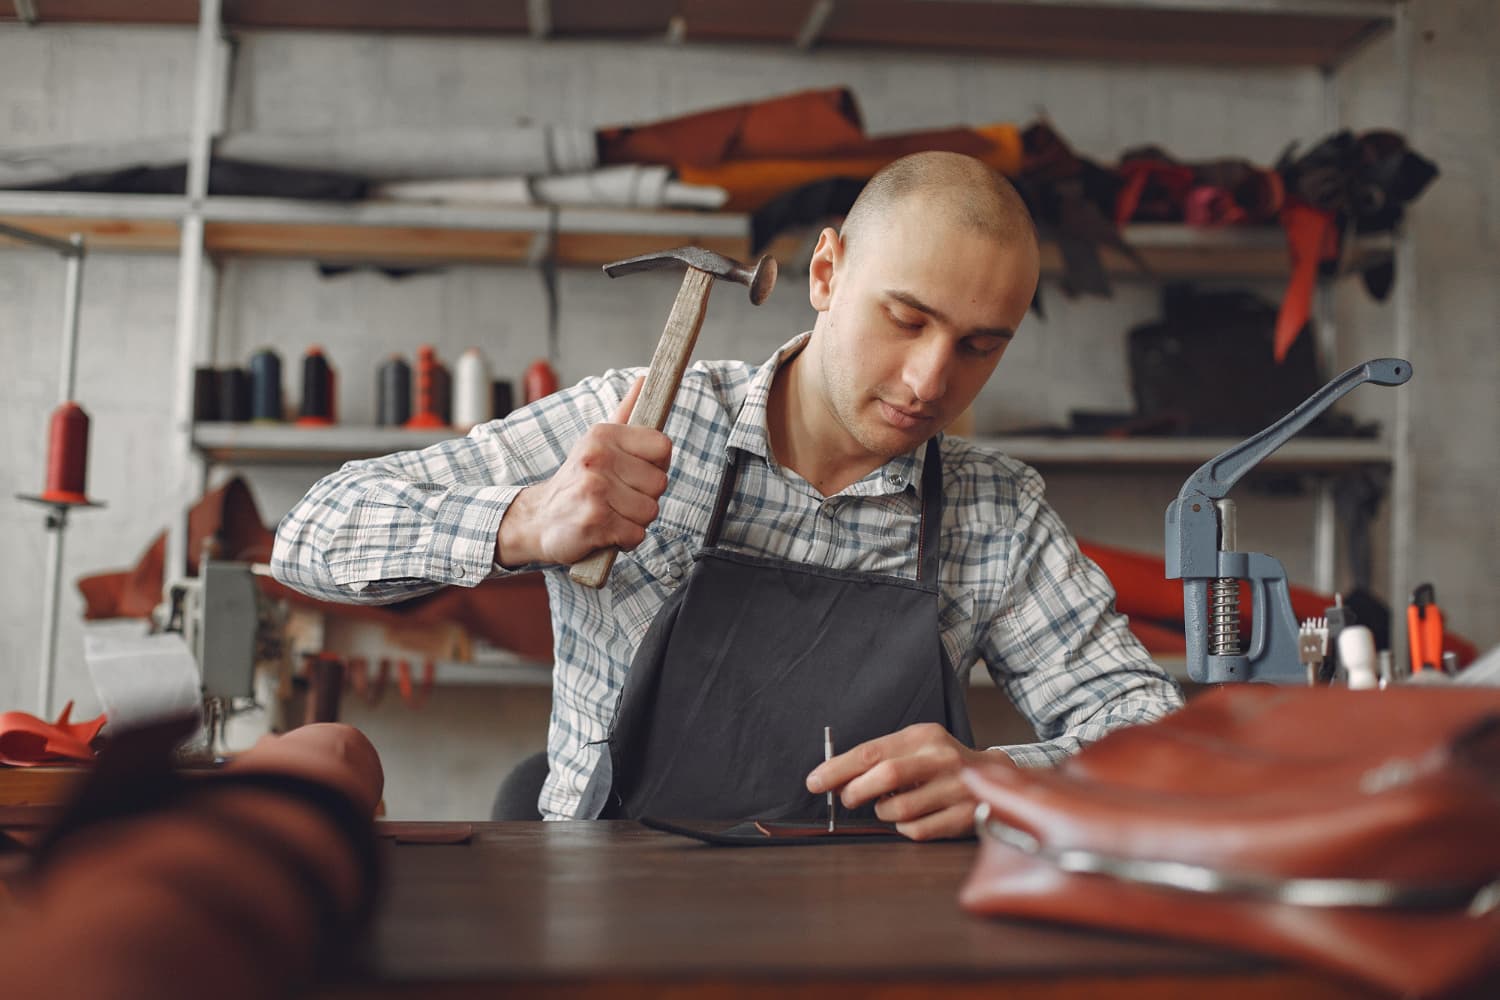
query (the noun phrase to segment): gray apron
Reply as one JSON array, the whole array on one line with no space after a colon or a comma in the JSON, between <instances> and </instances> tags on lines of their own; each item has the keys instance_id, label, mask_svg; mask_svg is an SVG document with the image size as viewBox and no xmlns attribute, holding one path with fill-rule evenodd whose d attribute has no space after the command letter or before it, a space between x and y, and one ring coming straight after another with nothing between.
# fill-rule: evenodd
<instances>
[{"instance_id":1,"label":"gray apron","mask_svg":"<svg viewBox=\"0 0 1500 1000\"><path fill-rule=\"evenodd\" d=\"M830 725L839 751L924 721L941 724L965 745L973 745L963 690L939 640L938 548L943 507L941 458L935 438L928 442L921 491L918 579L836 570L720 549L718 535L737 480L735 449L731 451L703 546L687 579L664 604L637 651L625 681L604 754L583 795L578 817L811 820L826 816L826 798L806 792L804 778L822 759L822 728ZM871 806L854 816L873 816Z\"/></svg>"}]
</instances>

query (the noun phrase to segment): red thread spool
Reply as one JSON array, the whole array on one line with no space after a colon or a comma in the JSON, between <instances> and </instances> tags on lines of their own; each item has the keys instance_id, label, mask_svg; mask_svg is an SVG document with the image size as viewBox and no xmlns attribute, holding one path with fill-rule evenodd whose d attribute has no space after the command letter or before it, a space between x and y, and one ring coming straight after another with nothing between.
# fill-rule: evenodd
<instances>
[{"instance_id":1,"label":"red thread spool","mask_svg":"<svg viewBox=\"0 0 1500 1000\"><path fill-rule=\"evenodd\" d=\"M523 378L525 403L530 404L558 390L558 376L547 361L538 359L526 371Z\"/></svg>"},{"instance_id":2,"label":"red thread spool","mask_svg":"<svg viewBox=\"0 0 1500 1000\"><path fill-rule=\"evenodd\" d=\"M434 348L429 345L424 345L418 349L415 376L415 398L412 417L406 422L405 427L417 429L445 427L446 423L436 412L435 397L437 360Z\"/></svg>"},{"instance_id":3,"label":"red thread spool","mask_svg":"<svg viewBox=\"0 0 1500 1000\"><path fill-rule=\"evenodd\" d=\"M52 413L49 430L48 470L46 488L41 497L45 501L57 503L84 504L89 502L86 495L86 481L89 417L76 403L70 401L60 404Z\"/></svg>"}]
</instances>

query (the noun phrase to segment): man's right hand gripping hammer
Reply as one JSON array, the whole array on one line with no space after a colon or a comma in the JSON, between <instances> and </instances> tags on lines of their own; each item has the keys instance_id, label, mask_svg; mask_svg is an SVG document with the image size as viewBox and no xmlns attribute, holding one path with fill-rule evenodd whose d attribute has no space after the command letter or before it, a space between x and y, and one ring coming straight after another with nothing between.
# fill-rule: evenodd
<instances>
[{"instance_id":1,"label":"man's right hand gripping hammer","mask_svg":"<svg viewBox=\"0 0 1500 1000\"><path fill-rule=\"evenodd\" d=\"M645 450L651 454L634 456L654 468L654 475L629 462L629 479L623 466L618 477L633 490L609 490L609 497L635 492L623 498L627 509L611 508L616 517L594 541L592 553L574 564L569 576L582 585L598 589L606 582L618 550L632 548L644 539L645 528L657 515L657 501L666 487L670 444L661 434L701 327L712 282L716 277L748 285L751 304L761 304L774 286L777 270L775 259L763 255L753 269L717 253L691 246L628 259L604 266L605 274L615 277L639 271L686 265L686 273L641 389L634 389L622 404L617 419L629 414L628 428L650 428L661 440ZM600 428L595 426L569 457L562 473ZM648 439L642 435L627 440L644 444ZM658 452L663 457L660 462L650 461Z\"/></svg>"}]
</instances>

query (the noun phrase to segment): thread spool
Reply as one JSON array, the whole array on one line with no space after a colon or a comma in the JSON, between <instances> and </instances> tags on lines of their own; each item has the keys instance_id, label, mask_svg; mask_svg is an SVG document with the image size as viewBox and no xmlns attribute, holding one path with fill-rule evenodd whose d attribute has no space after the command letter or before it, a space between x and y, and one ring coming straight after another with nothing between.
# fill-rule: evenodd
<instances>
[{"instance_id":1,"label":"thread spool","mask_svg":"<svg viewBox=\"0 0 1500 1000\"><path fill-rule=\"evenodd\" d=\"M213 422L219 420L218 379L216 371L210 367L198 367L194 372L193 418L195 422Z\"/></svg>"},{"instance_id":2,"label":"thread spool","mask_svg":"<svg viewBox=\"0 0 1500 1000\"><path fill-rule=\"evenodd\" d=\"M463 352L455 365L453 391L452 424L459 431L466 432L474 426L491 420L493 415L490 372L483 356L477 347L471 347Z\"/></svg>"},{"instance_id":3,"label":"thread spool","mask_svg":"<svg viewBox=\"0 0 1500 1000\"><path fill-rule=\"evenodd\" d=\"M260 422L281 422L284 418L284 412L282 392L282 371L280 356L272 349L263 349L252 356L249 363L250 379L250 419Z\"/></svg>"},{"instance_id":4,"label":"thread spool","mask_svg":"<svg viewBox=\"0 0 1500 1000\"><path fill-rule=\"evenodd\" d=\"M495 380L491 386L491 409L494 418L498 419L506 416L514 409L513 392L513 385L507 380Z\"/></svg>"},{"instance_id":5,"label":"thread spool","mask_svg":"<svg viewBox=\"0 0 1500 1000\"><path fill-rule=\"evenodd\" d=\"M40 498L48 503L87 504L86 483L88 441L90 421L86 413L73 401L61 403L53 412L50 421L46 487Z\"/></svg>"},{"instance_id":6,"label":"thread spool","mask_svg":"<svg viewBox=\"0 0 1500 1000\"><path fill-rule=\"evenodd\" d=\"M547 360L539 359L526 369L523 380L525 404L530 404L558 390L558 376Z\"/></svg>"},{"instance_id":7,"label":"thread spool","mask_svg":"<svg viewBox=\"0 0 1500 1000\"><path fill-rule=\"evenodd\" d=\"M230 367L219 370L217 374L218 390L219 420L231 422L244 422L250 419L251 411L250 388L250 375L244 368Z\"/></svg>"},{"instance_id":8,"label":"thread spool","mask_svg":"<svg viewBox=\"0 0 1500 1000\"><path fill-rule=\"evenodd\" d=\"M441 426L449 426L452 421L452 375L447 366L437 361L432 374L432 399L433 411Z\"/></svg>"},{"instance_id":9,"label":"thread spool","mask_svg":"<svg viewBox=\"0 0 1500 1000\"><path fill-rule=\"evenodd\" d=\"M438 364L434 348L429 345L424 345L418 349L415 377L415 398L413 404L413 414L404 426L414 429L432 429L444 426L444 422L438 417L434 404L434 378Z\"/></svg>"},{"instance_id":10,"label":"thread spool","mask_svg":"<svg viewBox=\"0 0 1500 1000\"><path fill-rule=\"evenodd\" d=\"M302 370L302 393L297 424L307 426L331 425L334 419L333 398L334 385L330 366L319 348L311 347L304 356Z\"/></svg>"},{"instance_id":11,"label":"thread spool","mask_svg":"<svg viewBox=\"0 0 1500 1000\"><path fill-rule=\"evenodd\" d=\"M392 356L378 368L376 389L377 407L377 424L381 426L402 426L410 420L412 415L411 386L412 380L412 370L403 357L398 354Z\"/></svg>"}]
</instances>

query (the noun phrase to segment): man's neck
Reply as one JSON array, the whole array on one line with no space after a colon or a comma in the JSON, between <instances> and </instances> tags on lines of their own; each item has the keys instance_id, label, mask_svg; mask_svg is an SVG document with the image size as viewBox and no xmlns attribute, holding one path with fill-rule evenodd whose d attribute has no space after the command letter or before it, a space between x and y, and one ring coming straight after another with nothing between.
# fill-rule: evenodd
<instances>
[{"instance_id":1,"label":"man's neck","mask_svg":"<svg viewBox=\"0 0 1500 1000\"><path fill-rule=\"evenodd\" d=\"M768 395L766 417L768 438L773 455L779 464L796 472L824 496L833 496L886 463L885 459L862 448L837 421L818 388L817 360L810 345L783 363L776 372Z\"/></svg>"}]
</instances>

